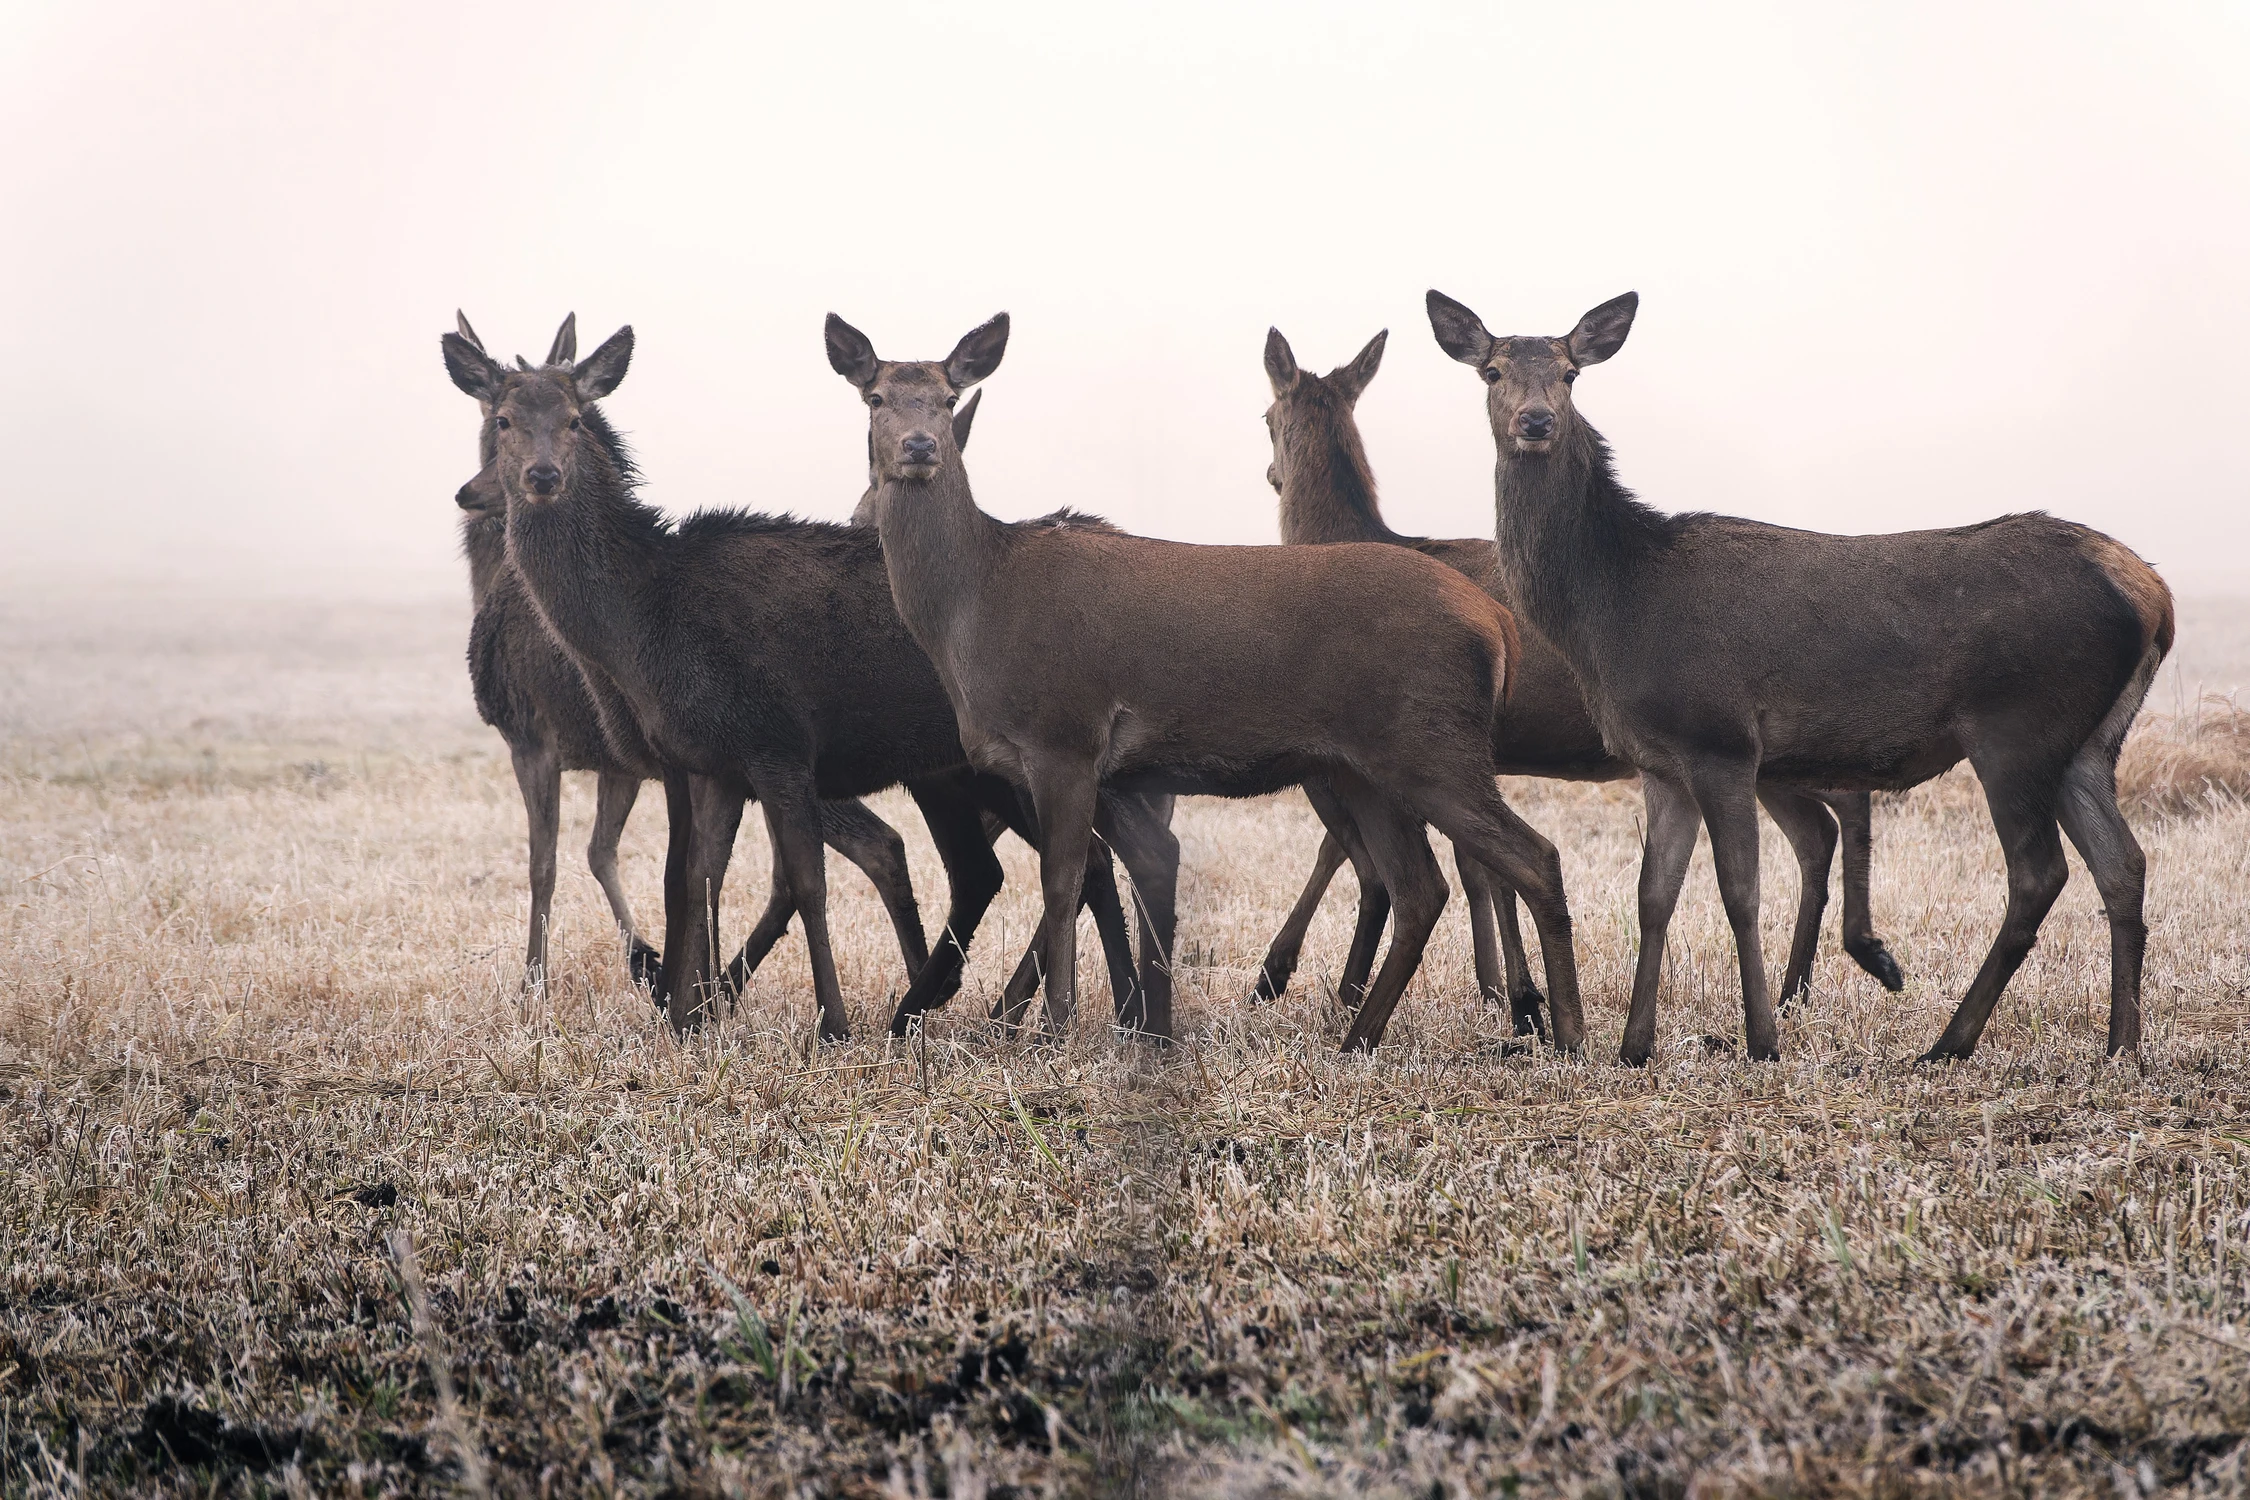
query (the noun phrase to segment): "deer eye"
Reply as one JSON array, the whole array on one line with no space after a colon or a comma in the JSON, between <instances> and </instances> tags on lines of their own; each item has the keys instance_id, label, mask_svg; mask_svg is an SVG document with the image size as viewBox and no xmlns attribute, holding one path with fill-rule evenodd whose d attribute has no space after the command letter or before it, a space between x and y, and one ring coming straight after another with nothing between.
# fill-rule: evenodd
<instances>
[{"instance_id":1,"label":"deer eye","mask_svg":"<svg viewBox=\"0 0 2250 1500\"><path fill-rule=\"evenodd\" d=\"M504 416L496 417L496 429L504 431L510 429L511 423L509 419Z\"/></svg>"},{"instance_id":2,"label":"deer eye","mask_svg":"<svg viewBox=\"0 0 2250 1500\"><path fill-rule=\"evenodd\" d=\"M1497 385L1501 378L1501 372L1495 367L1485 367L1481 373L1487 385Z\"/></svg>"},{"instance_id":3,"label":"deer eye","mask_svg":"<svg viewBox=\"0 0 2250 1500\"><path fill-rule=\"evenodd\" d=\"M871 392L867 396L867 404L872 408L879 408L885 403L881 393Z\"/></svg>"},{"instance_id":4,"label":"deer eye","mask_svg":"<svg viewBox=\"0 0 2250 1500\"><path fill-rule=\"evenodd\" d=\"M568 425L570 430L575 431L581 430L582 426L582 422L579 417L573 416Z\"/></svg>"},{"instance_id":5,"label":"deer eye","mask_svg":"<svg viewBox=\"0 0 2250 1500\"><path fill-rule=\"evenodd\" d=\"M948 410L952 410L956 408L959 397L956 395L949 395L945 401L945 405Z\"/></svg>"},{"instance_id":6,"label":"deer eye","mask_svg":"<svg viewBox=\"0 0 2250 1500\"><path fill-rule=\"evenodd\" d=\"M1566 371L1563 378L1566 384L1574 383L1578 373L1575 369Z\"/></svg>"}]
</instances>

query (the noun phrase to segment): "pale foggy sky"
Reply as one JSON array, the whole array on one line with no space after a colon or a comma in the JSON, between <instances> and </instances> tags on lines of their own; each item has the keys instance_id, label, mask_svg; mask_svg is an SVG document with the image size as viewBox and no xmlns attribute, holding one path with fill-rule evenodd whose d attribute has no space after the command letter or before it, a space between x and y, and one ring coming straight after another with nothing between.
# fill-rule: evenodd
<instances>
[{"instance_id":1,"label":"pale foggy sky","mask_svg":"<svg viewBox=\"0 0 2250 1500\"><path fill-rule=\"evenodd\" d=\"M1648 500L1850 532L1948 524L2039 506L2116 532L2186 588L2250 585L2250 296L2250 13L2240 7L1162 6L811 5L666 11L571 5L30 5L0 8L0 241L1 587L418 593L460 587L451 493L473 468L475 408L445 380L436 345L460 305L499 352L538 355L571 308L587 345L628 321L640 336L633 373L609 404L669 510L720 502L841 519L862 489L864 413L822 357L821 316L838 310L892 357L933 357L998 308L1016 320L969 456L981 502L1008 517L1074 503L1146 533L1210 541L1272 541L1260 348L1270 322L1324 370L1388 325L1390 353L1360 412L1392 523L1436 535L1490 534L1492 449L1476 380L1435 349L1420 304L1433 284L1475 307L1497 332L1562 333L1583 309L1631 287L1644 299L1629 345L1578 392Z\"/></svg>"}]
</instances>

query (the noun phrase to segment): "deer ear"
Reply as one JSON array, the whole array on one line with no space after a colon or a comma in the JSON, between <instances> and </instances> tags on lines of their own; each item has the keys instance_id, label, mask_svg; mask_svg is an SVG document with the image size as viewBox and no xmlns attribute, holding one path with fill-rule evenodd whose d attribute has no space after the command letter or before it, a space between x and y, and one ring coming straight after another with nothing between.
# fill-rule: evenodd
<instances>
[{"instance_id":1,"label":"deer ear","mask_svg":"<svg viewBox=\"0 0 2250 1500\"><path fill-rule=\"evenodd\" d=\"M1001 312L963 337L946 359L944 367L946 377L956 390L964 390L990 376L1000 365L1010 331L1009 314Z\"/></svg>"},{"instance_id":2,"label":"deer ear","mask_svg":"<svg viewBox=\"0 0 2250 1500\"><path fill-rule=\"evenodd\" d=\"M625 325L573 369L573 383L580 400L594 400L607 396L621 383L627 372L634 346L634 335L630 325Z\"/></svg>"},{"instance_id":3,"label":"deer ear","mask_svg":"<svg viewBox=\"0 0 2250 1500\"><path fill-rule=\"evenodd\" d=\"M457 333L447 333L441 337L441 347L447 370L457 388L481 401L495 401L505 378L505 371L479 347Z\"/></svg>"},{"instance_id":4,"label":"deer ear","mask_svg":"<svg viewBox=\"0 0 2250 1500\"><path fill-rule=\"evenodd\" d=\"M481 352L484 348L481 338L476 334L463 312L457 309L456 317L457 321L456 330L460 337Z\"/></svg>"},{"instance_id":5,"label":"deer ear","mask_svg":"<svg viewBox=\"0 0 2250 1500\"><path fill-rule=\"evenodd\" d=\"M1264 365L1276 397L1287 395L1297 384L1301 373L1289 344L1277 328L1270 327L1264 351Z\"/></svg>"},{"instance_id":6,"label":"deer ear","mask_svg":"<svg viewBox=\"0 0 2250 1500\"><path fill-rule=\"evenodd\" d=\"M825 322L825 341L831 368L863 391L875 379L879 362L870 340L862 333L831 312Z\"/></svg>"},{"instance_id":7,"label":"deer ear","mask_svg":"<svg viewBox=\"0 0 2250 1500\"><path fill-rule=\"evenodd\" d=\"M545 361L548 366L569 364L575 361L577 341L575 312L567 315L556 334Z\"/></svg>"},{"instance_id":8,"label":"deer ear","mask_svg":"<svg viewBox=\"0 0 2250 1500\"><path fill-rule=\"evenodd\" d=\"M1637 292L1628 292L1593 309L1584 315L1568 337L1571 358L1580 366L1606 361L1622 347L1636 315L1638 302Z\"/></svg>"},{"instance_id":9,"label":"deer ear","mask_svg":"<svg viewBox=\"0 0 2250 1500\"><path fill-rule=\"evenodd\" d=\"M1466 306L1433 289L1427 293L1426 304L1428 315L1438 344L1451 357L1460 362L1481 368L1490 357L1495 341L1478 316Z\"/></svg>"},{"instance_id":10,"label":"deer ear","mask_svg":"<svg viewBox=\"0 0 2250 1500\"><path fill-rule=\"evenodd\" d=\"M952 428L957 451L965 449L981 399L981 389L972 392L967 399L953 415Z\"/></svg>"},{"instance_id":11,"label":"deer ear","mask_svg":"<svg viewBox=\"0 0 2250 1500\"><path fill-rule=\"evenodd\" d=\"M1378 332L1353 360L1331 372L1327 380L1348 402L1355 404L1360 395L1378 371L1387 342L1387 329Z\"/></svg>"}]
</instances>

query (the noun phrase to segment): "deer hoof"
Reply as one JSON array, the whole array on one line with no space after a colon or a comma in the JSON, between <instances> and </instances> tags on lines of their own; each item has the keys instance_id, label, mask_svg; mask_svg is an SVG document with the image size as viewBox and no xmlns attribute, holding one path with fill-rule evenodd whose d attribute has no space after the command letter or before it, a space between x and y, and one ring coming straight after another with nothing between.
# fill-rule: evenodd
<instances>
[{"instance_id":1,"label":"deer hoof","mask_svg":"<svg viewBox=\"0 0 2250 1500\"><path fill-rule=\"evenodd\" d=\"M628 968L631 981L634 985L646 988L652 995L661 994L663 987L663 964L658 950L643 940L634 939L628 951Z\"/></svg>"},{"instance_id":2,"label":"deer hoof","mask_svg":"<svg viewBox=\"0 0 2250 1500\"><path fill-rule=\"evenodd\" d=\"M1903 973L1895 958L1880 939L1870 939L1863 943L1846 945L1850 956L1888 991L1896 993L1904 989Z\"/></svg>"},{"instance_id":3,"label":"deer hoof","mask_svg":"<svg viewBox=\"0 0 2250 1500\"><path fill-rule=\"evenodd\" d=\"M1543 1042L1548 1038L1548 1032L1543 1013L1547 1004L1545 997L1534 985L1510 1000L1514 1034L1518 1036L1538 1036Z\"/></svg>"}]
</instances>

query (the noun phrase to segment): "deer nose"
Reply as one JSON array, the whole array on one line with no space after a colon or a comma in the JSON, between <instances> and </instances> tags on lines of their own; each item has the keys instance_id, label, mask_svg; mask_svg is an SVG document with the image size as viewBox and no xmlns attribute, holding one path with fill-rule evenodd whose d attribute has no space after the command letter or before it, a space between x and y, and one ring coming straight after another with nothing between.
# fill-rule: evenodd
<instances>
[{"instance_id":1,"label":"deer nose","mask_svg":"<svg viewBox=\"0 0 2250 1500\"><path fill-rule=\"evenodd\" d=\"M541 495L551 495L559 488L560 472L558 467L550 463L541 463L531 466L525 473L525 482L534 493Z\"/></svg>"},{"instance_id":2,"label":"deer nose","mask_svg":"<svg viewBox=\"0 0 2250 1500\"><path fill-rule=\"evenodd\" d=\"M1529 408L1519 413L1516 424L1519 436L1531 440L1542 440L1552 436L1555 428L1555 415L1552 410L1544 408Z\"/></svg>"},{"instance_id":3,"label":"deer nose","mask_svg":"<svg viewBox=\"0 0 2250 1500\"><path fill-rule=\"evenodd\" d=\"M902 457L909 464L918 466L936 463L938 446L934 437L924 433L912 433L901 442Z\"/></svg>"}]
</instances>

